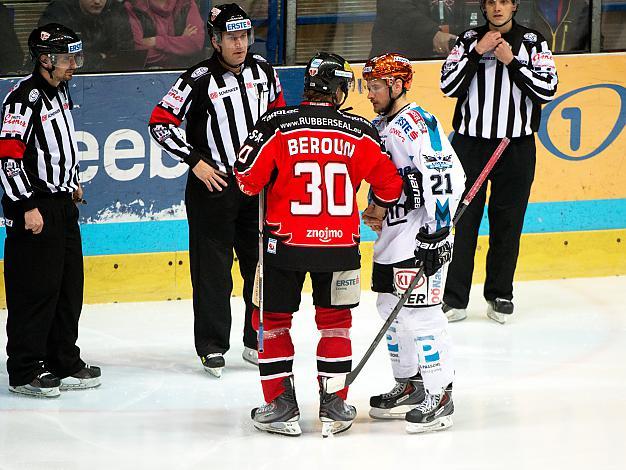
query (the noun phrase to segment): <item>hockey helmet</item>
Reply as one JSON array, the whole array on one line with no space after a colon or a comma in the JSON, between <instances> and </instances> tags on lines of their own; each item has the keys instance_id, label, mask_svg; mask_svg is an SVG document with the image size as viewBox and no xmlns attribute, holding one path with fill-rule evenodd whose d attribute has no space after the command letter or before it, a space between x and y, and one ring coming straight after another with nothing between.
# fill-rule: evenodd
<instances>
[{"instance_id":1,"label":"hockey helmet","mask_svg":"<svg viewBox=\"0 0 626 470\"><path fill-rule=\"evenodd\" d=\"M389 53L369 59L366 63L363 69L363 78L366 82L372 80L380 79L386 82L390 87L396 79L401 79L403 83L403 88L408 91L411 87L413 75L413 70L409 59L400 54L394 53Z\"/></svg>"},{"instance_id":2,"label":"hockey helmet","mask_svg":"<svg viewBox=\"0 0 626 470\"><path fill-rule=\"evenodd\" d=\"M344 98L347 97L349 90L354 90L354 73L349 63L339 55L331 53L322 52L318 52L311 58L306 67L305 74L304 87L305 91L310 90L329 95L334 95L337 89L341 89L344 94Z\"/></svg>"},{"instance_id":3,"label":"hockey helmet","mask_svg":"<svg viewBox=\"0 0 626 470\"><path fill-rule=\"evenodd\" d=\"M50 23L34 29L29 36L28 41L28 47L33 60L37 61L41 55L45 54L49 56L54 66L63 65L60 61L67 60L72 56L78 69L83 66L84 60L82 42L76 33L70 29L58 23Z\"/></svg>"},{"instance_id":4,"label":"hockey helmet","mask_svg":"<svg viewBox=\"0 0 626 470\"><path fill-rule=\"evenodd\" d=\"M214 37L217 43L221 42L222 33L227 32L247 31L248 43L250 47L254 42L254 31L250 17L240 6L235 3L217 5L211 9L207 23L207 29L210 37Z\"/></svg>"}]
</instances>

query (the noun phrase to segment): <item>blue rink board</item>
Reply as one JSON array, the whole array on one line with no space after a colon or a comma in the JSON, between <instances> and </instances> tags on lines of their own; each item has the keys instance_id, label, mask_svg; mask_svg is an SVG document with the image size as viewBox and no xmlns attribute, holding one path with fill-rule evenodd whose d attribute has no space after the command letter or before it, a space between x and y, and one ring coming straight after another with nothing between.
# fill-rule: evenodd
<instances>
[{"instance_id":1,"label":"blue rink board","mask_svg":"<svg viewBox=\"0 0 626 470\"><path fill-rule=\"evenodd\" d=\"M165 221L87 224L82 225L84 254L88 256L122 254L183 251L188 250L188 229L186 219ZM579 201L543 203L531 203L528 208L524 226L524 233L546 233L617 229L626 228L626 199ZM362 241L374 241L376 236L368 227L362 225ZM489 224L485 213L480 230L482 236L488 234ZM5 228L1 227L0 232L1 239L5 237ZM2 258L4 248L2 244L0 251Z\"/></svg>"}]
</instances>

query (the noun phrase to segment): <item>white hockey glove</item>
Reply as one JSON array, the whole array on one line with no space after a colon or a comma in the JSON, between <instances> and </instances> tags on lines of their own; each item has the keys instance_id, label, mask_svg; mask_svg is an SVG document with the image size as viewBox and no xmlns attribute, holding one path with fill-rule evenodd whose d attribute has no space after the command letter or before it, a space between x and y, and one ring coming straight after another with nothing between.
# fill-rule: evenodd
<instances>
[{"instance_id":1,"label":"white hockey glove","mask_svg":"<svg viewBox=\"0 0 626 470\"><path fill-rule=\"evenodd\" d=\"M423 203L423 198L422 175L419 171L412 171L403 175L403 190L406 196L405 205L406 212L422 207Z\"/></svg>"},{"instance_id":2,"label":"white hockey glove","mask_svg":"<svg viewBox=\"0 0 626 470\"><path fill-rule=\"evenodd\" d=\"M421 267L423 264L425 276L429 277L436 273L443 265L451 260L452 250L452 245L448 240L448 236L450 232L450 227L445 227L431 234L427 233L426 229L422 226L416 236L416 247L414 252L416 260L416 266Z\"/></svg>"}]
</instances>

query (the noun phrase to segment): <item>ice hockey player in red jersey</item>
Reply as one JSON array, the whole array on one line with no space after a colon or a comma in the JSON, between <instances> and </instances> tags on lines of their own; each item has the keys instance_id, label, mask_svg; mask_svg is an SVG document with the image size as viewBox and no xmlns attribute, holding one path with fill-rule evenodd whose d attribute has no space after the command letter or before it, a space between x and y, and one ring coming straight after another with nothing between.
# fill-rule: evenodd
<instances>
[{"instance_id":1,"label":"ice hockey player in red jersey","mask_svg":"<svg viewBox=\"0 0 626 470\"><path fill-rule=\"evenodd\" d=\"M408 432L422 432L444 429L452 425L453 404L451 394L454 371L450 340L446 330L447 322L441 302L452 245L450 224L465 187L465 173L437 118L409 100L406 95L411 85L413 73L409 60L399 54L390 53L370 59L365 65L362 75L368 87L368 98L379 115L373 122L397 169L410 184L405 185L406 193L388 213L383 223L369 220L369 208L363 214L365 223L380 233L374 247L372 290L378 293L377 308L381 316L386 320L422 264L425 273L387 332L387 342L396 384L391 392L371 397L370 417L381 419L406 419Z\"/></svg>"},{"instance_id":2,"label":"ice hockey player in red jersey","mask_svg":"<svg viewBox=\"0 0 626 470\"><path fill-rule=\"evenodd\" d=\"M351 371L351 309L360 303L360 228L356 192L362 180L369 182L377 217L384 218L385 210L397 202L402 190L402 180L381 146L377 132L367 120L339 110L354 83L353 73L348 63L338 55L318 52L309 62L305 72L304 101L298 106L269 112L260 119L242 147L235 165L235 174L241 190L250 196L267 190L263 236L263 306L264 350L259 353L259 366L263 391L266 404L252 410L252 420L257 429L280 434L300 435L299 411L295 395L292 367L294 351L290 333L293 312L299 309L302 288L306 273L311 273L316 322L320 335L317 351L318 380L320 384L320 417L324 437L348 429L356 415L355 407L346 404L347 388L333 394L325 393L322 386L324 379ZM259 327L259 309L254 309L253 326Z\"/></svg>"}]
</instances>

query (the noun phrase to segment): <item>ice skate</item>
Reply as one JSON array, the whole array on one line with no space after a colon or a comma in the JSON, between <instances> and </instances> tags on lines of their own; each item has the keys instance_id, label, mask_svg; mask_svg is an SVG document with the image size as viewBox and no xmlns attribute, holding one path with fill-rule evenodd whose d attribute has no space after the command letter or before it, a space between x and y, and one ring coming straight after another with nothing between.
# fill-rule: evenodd
<instances>
[{"instance_id":1,"label":"ice skate","mask_svg":"<svg viewBox=\"0 0 626 470\"><path fill-rule=\"evenodd\" d=\"M435 395L427 393L424 400L416 407L407 413L405 418L407 422L406 431L409 433L419 433L442 430L452 426L452 416L454 409L451 392L451 387L449 387L440 394Z\"/></svg>"},{"instance_id":2,"label":"ice skate","mask_svg":"<svg viewBox=\"0 0 626 470\"><path fill-rule=\"evenodd\" d=\"M49 372L43 372L38 375L28 384L17 386L9 386L9 390L14 393L43 398L55 398L60 396L60 380L55 376Z\"/></svg>"},{"instance_id":3,"label":"ice skate","mask_svg":"<svg viewBox=\"0 0 626 470\"><path fill-rule=\"evenodd\" d=\"M513 313L514 309L513 303L509 300L500 298L496 298L495 300L491 301L487 301L488 306L487 313L487 317L501 324L505 324L510 317Z\"/></svg>"},{"instance_id":4,"label":"ice skate","mask_svg":"<svg viewBox=\"0 0 626 470\"><path fill-rule=\"evenodd\" d=\"M61 391L76 390L88 389L97 387L101 385L101 369L96 366L85 365L83 369L72 375L62 379L59 387Z\"/></svg>"},{"instance_id":5,"label":"ice skate","mask_svg":"<svg viewBox=\"0 0 626 470\"><path fill-rule=\"evenodd\" d=\"M454 322L461 321L467 318L467 313L466 309L457 309L449 306L442 302L442 309L448 320L448 322Z\"/></svg>"},{"instance_id":6,"label":"ice skate","mask_svg":"<svg viewBox=\"0 0 626 470\"><path fill-rule=\"evenodd\" d=\"M261 406L257 408L252 409L251 416L255 428L262 431L291 436L299 436L302 432L299 423L298 423L300 416L295 394L292 377L286 377L283 382L285 388L284 392L270 403Z\"/></svg>"},{"instance_id":7,"label":"ice skate","mask_svg":"<svg viewBox=\"0 0 626 470\"><path fill-rule=\"evenodd\" d=\"M390 392L375 396L370 397L370 404L371 408L369 414L373 419L404 419L407 412L414 408L424 400L425 396L423 381L419 374L414 377L397 381L395 386Z\"/></svg>"},{"instance_id":8,"label":"ice skate","mask_svg":"<svg viewBox=\"0 0 626 470\"><path fill-rule=\"evenodd\" d=\"M242 357L244 361L251 364L255 366L258 366L258 353L256 349L253 349L245 346L242 355Z\"/></svg>"},{"instance_id":9,"label":"ice skate","mask_svg":"<svg viewBox=\"0 0 626 470\"><path fill-rule=\"evenodd\" d=\"M225 365L225 361L222 353L214 353L199 357L201 361L205 370L215 377L220 378L222 374L222 371Z\"/></svg>"},{"instance_id":10,"label":"ice skate","mask_svg":"<svg viewBox=\"0 0 626 470\"><path fill-rule=\"evenodd\" d=\"M352 423L356 416L356 408L348 404L335 393L326 393L322 383L320 381L320 402L319 417L322 423L322 437L326 438L332 434L336 434L346 431L351 427Z\"/></svg>"}]
</instances>

